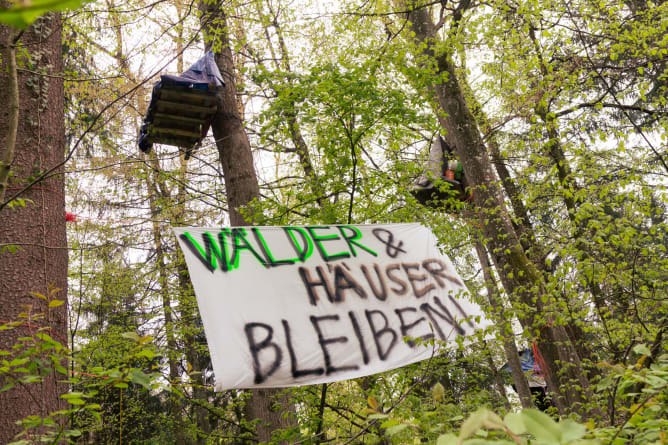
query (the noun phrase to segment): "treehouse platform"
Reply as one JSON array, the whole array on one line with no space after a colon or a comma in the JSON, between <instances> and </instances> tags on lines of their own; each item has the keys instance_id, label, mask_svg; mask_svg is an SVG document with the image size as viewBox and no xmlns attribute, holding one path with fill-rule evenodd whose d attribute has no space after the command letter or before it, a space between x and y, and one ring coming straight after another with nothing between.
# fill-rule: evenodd
<instances>
[{"instance_id":1,"label":"treehouse platform","mask_svg":"<svg viewBox=\"0 0 668 445\"><path fill-rule=\"evenodd\" d=\"M216 65L212 53L209 52L181 75L162 75L159 81L154 84L150 103L143 122L138 139L139 148L146 153L150 152L154 143L180 147L185 149L185 159L189 158L192 152L207 134L212 121L217 111L216 96L218 89L224 87L224 82Z\"/></svg>"},{"instance_id":2,"label":"treehouse platform","mask_svg":"<svg viewBox=\"0 0 668 445\"><path fill-rule=\"evenodd\" d=\"M472 198L470 192L466 190L467 184L461 162L455 159L454 151L440 135L430 148L430 153L422 174L415 182L411 192L418 202L427 206L455 210L456 206L452 204L452 200L467 202Z\"/></svg>"}]
</instances>

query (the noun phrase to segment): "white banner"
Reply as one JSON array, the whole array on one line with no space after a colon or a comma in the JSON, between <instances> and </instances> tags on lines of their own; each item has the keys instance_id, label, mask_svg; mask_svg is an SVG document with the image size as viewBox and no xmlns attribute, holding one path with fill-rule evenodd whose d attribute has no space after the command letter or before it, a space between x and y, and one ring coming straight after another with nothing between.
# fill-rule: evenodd
<instances>
[{"instance_id":1,"label":"white banner","mask_svg":"<svg viewBox=\"0 0 668 445\"><path fill-rule=\"evenodd\" d=\"M458 336L469 335L484 322L479 308L468 300L464 284L448 258L439 252L436 239L430 230L418 224L393 224L389 225L344 225L290 227L174 228L185 257L199 306L212 359L217 389L296 386L336 381L378 373L429 358L434 352L430 342L415 342L411 339L436 339L451 342Z\"/></svg>"}]
</instances>

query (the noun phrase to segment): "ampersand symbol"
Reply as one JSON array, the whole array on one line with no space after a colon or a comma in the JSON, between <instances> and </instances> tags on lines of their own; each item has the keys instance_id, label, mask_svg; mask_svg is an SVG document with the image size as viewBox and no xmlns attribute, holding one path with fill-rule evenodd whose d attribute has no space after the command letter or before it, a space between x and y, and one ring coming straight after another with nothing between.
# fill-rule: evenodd
<instances>
[{"instance_id":1,"label":"ampersand symbol","mask_svg":"<svg viewBox=\"0 0 668 445\"><path fill-rule=\"evenodd\" d=\"M399 252L406 253L406 251L401 248L403 245L403 241L398 241L398 243L394 245L394 236L392 232L386 229L380 228L376 228L371 231L376 237L381 242L386 245L386 253L392 258L396 258Z\"/></svg>"}]
</instances>

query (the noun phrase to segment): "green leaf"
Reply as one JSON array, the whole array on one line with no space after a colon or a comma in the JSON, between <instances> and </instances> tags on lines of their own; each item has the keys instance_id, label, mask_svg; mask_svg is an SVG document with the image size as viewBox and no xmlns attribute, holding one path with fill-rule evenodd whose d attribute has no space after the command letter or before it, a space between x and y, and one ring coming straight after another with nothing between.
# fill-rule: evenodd
<instances>
[{"instance_id":1,"label":"green leaf","mask_svg":"<svg viewBox=\"0 0 668 445\"><path fill-rule=\"evenodd\" d=\"M386 429L399 424L401 423L398 420L389 418L391 419L388 419L380 425L381 428Z\"/></svg>"},{"instance_id":2,"label":"green leaf","mask_svg":"<svg viewBox=\"0 0 668 445\"><path fill-rule=\"evenodd\" d=\"M571 419L567 419L560 422L559 425L562 435L562 443L566 443L580 439L585 435L587 430L586 426L575 421Z\"/></svg>"},{"instance_id":3,"label":"green leaf","mask_svg":"<svg viewBox=\"0 0 668 445\"><path fill-rule=\"evenodd\" d=\"M526 434L526 428L523 417L521 413L508 413L504 418L504 423L508 428L511 432L517 435Z\"/></svg>"},{"instance_id":4,"label":"green leaf","mask_svg":"<svg viewBox=\"0 0 668 445\"><path fill-rule=\"evenodd\" d=\"M49 302L48 307L51 308L60 306L64 304L66 302L63 300L53 300Z\"/></svg>"},{"instance_id":5,"label":"green leaf","mask_svg":"<svg viewBox=\"0 0 668 445\"><path fill-rule=\"evenodd\" d=\"M558 425L553 419L543 412L533 409L525 409L521 412L527 432L533 435L541 442L547 444L554 444L556 445L561 443L562 435Z\"/></svg>"},{"instance_id":6,"label":"green leaf","mask_svg":"<svg viewBox=\"0 0 668 445\"><path fill-rule=\"evenodd\" d=\"M150 376L146 374L139 370L131 370L128 374L130 381L134 383L139 384L145 388L151 390L151 380Z\"/></svg>"},{"instance_id":7,"label":"green leaf","mask_svg":"<svg viewBox=\"0 0 668 445\"><path fill-rule=\"evenodd\" d=\"M639 344L635 346L634 345L633 351L637 354L645 356L650 356L651 352L647 346L643 344Z\"/></svg>"},{"instance_id":8,"label":"green leaf","mask_svg":"<svg viewBox=\"0 0 668 445\"><path fill-rule=\"evenodd\" d=\"M443 385L439 382L437 382L432 388L432 396L434 401L438 402L442 400L445 394L445 389Z\"/></svg>"},{"instance_id":9,"label":"green leaf","mask_svg":"<svg viewBox=\"0 0 668 445\"><path fill-rule=\"evenodd\" d=\"M457 436L455 434L451 433L447 433L439 436L436 442L436 445L458 445L459 441Z\"/></svg>"},{"instance_id":10,"label":"green leaf","mask_svg":"<svg viewBox=\"0 0 668 445\"><path fill-rule=\"evenodd\" d=\"M470 437L478 431L482 427L484 423L487 418L489 411L485 408L480 408L469 416L463 423L460 430L460 439L465 439Z\"/></svg>"},{"instance_id":11,"label":"green leaf","mask_svg":"<svg viewBox=\"0 0 668 445\"><path fill-rule=\"evenodd\" d=\"M143 349L135 354L133 355L136 357L144 357L150 360L152 360L156 355L156 353L148 349Z\"/></svg>"},{"instance_id":12,"label":"green leaf","mask_svg":"<svg viewBox=\"0 0 668 445\"><path fill-rule=\"evenodd\" d=\"M136 342L138 342L140 341L140 337L138 336L136 332L129 331L131 332L127 332L121 333L121 337L124 338L132 340Z\"/></svg>"},{"instance_id":13,"label":"green leaf","mask_svg":"<svg viewBox=\"0 0 668 445\"><path fill-rule=\"evenodd\" d=\"M64 433L65 436L70 437L78 437L82 435L81 431L77 429L73 429L71 430L66 430Z\"/></svg>"},{"instance_id":14,"label":"green leaf","mask_svg":"<svg viewBox=\"0 0 668 445\"><path fill-rule=\"evenodd\" d=\"M26 6L14 4L11 8L0 10L0 23L8 24L21 29L25 29L33 22L42 15L50 11L61 11L67 9L76 9L89 0L33 0L29 2L22 2Z\"/></svg>"},{"instance_id":15,"label":"green leaf","mask_svg":"<svg viewBox=\"0 0 668 445\"><path fill-rule=\"evenodd\" d=\"M37 338L45 342L53 342L53 338L49 335L43 332L37 332L35 335Z\"/></svg>"},{"instance_id":16,"label":"green leaf","mask_svg":"<svg viewBox=\"0 0 668 445\"><path fill-rule=\"evenodd\" d=\"M472 438L474 439L469 439L462 442L462 445L517 445L517 443L515 442L504 440L488 439L476 438Z\"/></svg>"},{"instance_id":17,"label":"green leaf","mask_svg":"<svg viewBox=\"0 0 668 445\"><path fill-rule=\"evenodd\" d=\"M391 436L398 433L409 426L410 425L404 424L398 424L400 425L395 425L390 427L386 429L386 435Z\"/></svg>"},{"instance_id":18,"label":"green leaf","mask_svg":"<svg viewBox=\"0 0 668 445\"><path fill-rule=\"evenodd\" d=\"M29 358L17 358L15 359L8 363L9 366L17 366L22 365L29 361Z\"/></svg>"},{"instance_id":19,"label":"green leaf","mask_svg":"<svg viewBox=\"0 0 668 445\"><path fill-rule=\"evenodd\" d=\"M149 335L147 335L142 337L137 341L141 344L144 344L149 342L153 340L153 337Z\"/></svg>"},{"instance_id":20,"label":"green leaf","mask_svg":"<svg viewBox=\"0 0 668 445\"><path fill-rule=\"evenodd\" d=\"M483 426L488 429L492 429L501 430L505 428L503 421L497 414L489 410L487 416L484 421Z\"/></svg>"}]
</instances>

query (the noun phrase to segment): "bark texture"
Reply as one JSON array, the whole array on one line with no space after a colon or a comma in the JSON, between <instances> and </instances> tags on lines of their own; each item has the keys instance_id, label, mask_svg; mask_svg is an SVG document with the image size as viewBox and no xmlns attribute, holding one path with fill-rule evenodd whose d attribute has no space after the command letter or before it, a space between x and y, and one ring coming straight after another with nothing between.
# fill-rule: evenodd
<instances>
[{"instance_id":1,"label":"bark texture","mask_svg":"<svg viewBox=\"0 0 668 445\"><path fill-rule=\"evenodd\" d=\"M217 97L218 110L211 127L216 142L223 171L227 198L229 219L232 226L248 225L252 220L252 210L247 214L242 213L243 208L248 209L252 201L259 198L259 189L249 140L243 124L237 101L237 94L234 62L227 30L227 19L221 2L200 3L204 36L207 49L213 49L216 62L225 82L225 87L221 89ZM295 426L294 407L287 396L279 389L252 390L246 402L245 413L246 421L257 421L256 437L259 442L271 442L272 433L278 429Z\"/></svg>"},{"instance_id":2,"label":"bark texture","mask_svg":"<svg viewBox=\"0 0 668 445\"><path fill-rule=\"evenodd\" d=\"M28 312L33 315L43 313L45 317L31 321L32 325L52 327L51 336L67 345L67 304L49 309L45 301L29 294L35 292L67 301L67 248L65 224L64 180L62 168L20 197L31 200L24 206L4 207L0 212L0 246L19 245L22 249L13 253L0 247L0 323L17 319L20 312ZM33 63L28 65L31 71L54 76L50 77L22 71L18 72L19 116L15 150L5 199L11 197L29 182L29 177L54 167L64 159L65 148L63 80L57 76L62 70L60 15L52 14L39 20L22 35L17 45L30 53ZM29 415L44 415L63 407L63 400L58 397L68 388L57 383L52 372L43 382L22 386L18 385L0 395L0 443L8 443L20 429L15 422ZM17 337L34 335L36 328L21 327L0 332L0 350L10 350ZM2 48L0 72L0 103L10 104L7 68L8 58L6 48ZM0 107L0 150L6 150L6 141L9 131L9 107ZM7 26L0 26L0 41L4 42L11 31ZM0 388L8 382L0 380ZM54 294L53 288L62 289Z\"/></svg>"},{"instance_id":3,"label":"bark texture","mask_svg":"<svg viewBox=\"0 0 668 445\"><path fill-rule=\"evenodd\" d=\"M156 217L152 222L152 230L158 276L158 282L160 286L160 292L165 323L165 334L167 345L167 353L170 384L178 384L180 377L178 366L179 358L176 337L174 330L174 321L171 294L169 288L169 280L166 259L165 247L162 238L160 225L157 218L163 206L177 207L181 203L171 203L171 196L163 196L160 191L159 166L155 150L147 155L154 168L148 172L145 178L149 195L148 195L151 212ZM185 445L185 440L181 423L181 403L177 397L170 397L168 401L168 409L173 423L176 427L173 431L175 445Z\"/></svg>"},{"instance_id":4,"label":"bark texture","mask_svg":"<svg viewBox=\"0 0 668 445\"><path fill-rule=\"evenodd\" d=\"M8 113L6 121L6 134L4 138L4 146L0 160L0 204L4 201L7 188L7 184L13 161L16 145L16 139L18 128L19 106L19 96L15 40L20 36L15 30L7 29L0 44L3 57L6 61L6 86L8 102Z\"/></svg>"},{"instance_id":5,"label":"bark texture","mask_svg":"<svg viewBox=\"0 0 668 445\"><path fill-rule=\"evenodd\" d=\"M545 363L545 375L548 387L554 398L557 406L562 413L575 412L583 413L587 394L590 390L590 385L564 327L554 324L545 311L554 301L545 290L541 275L525 254L504 203L504 197L495 175L486 147L482 139L474 117L464 98L463 89L457 80L455 67L450 54L436 34L436 28L428 8L412 9L409 14L410 28L417 44L421 46L421 56L425 58L425 63L434 63L438 79L430 88L440 109L439 120L446 133L446 139L455 150L473 190L474 204L483 221L481 229L504 287L511 297L514 308L524 328L535 335L538 348ZM403 8L410 10L412 5L405 2Z\"/></svg>"},{"instance_id":6,"label":"bark texture","mask_svg":"<svg viewBox=\"0 0 668 445\"><path fill-rule=\"evenodd\" d=\"M521 365L519 353L517 348L509 321L503 318L504 309L503 304L499 299L498 292L494 279L490 270L491 266L487 256L487 252L484 247L480 242L476 242L475 247L481 266L486 285L487 295L490 305L500 318L501 328L505 339L503 345L513 381L521 403L523 408L535 408L528 382Z\"/></svg>"}]
</instances>

